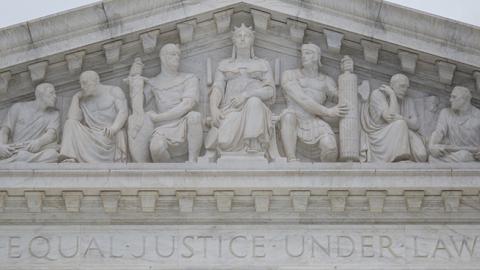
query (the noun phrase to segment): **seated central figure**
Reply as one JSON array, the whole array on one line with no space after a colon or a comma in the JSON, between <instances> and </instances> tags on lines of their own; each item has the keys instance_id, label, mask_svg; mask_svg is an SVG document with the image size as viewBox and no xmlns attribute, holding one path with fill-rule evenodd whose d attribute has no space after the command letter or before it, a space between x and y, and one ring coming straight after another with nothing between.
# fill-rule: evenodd
<instances>
[{"instance_id":1,"label":"seated central figure","mask_svg":"<svg viewBox=\"0 0 480 270\"><path fill-rule=\"evenodd\" d=\"M212 119L212 128L207 136L206 149L220 153L225 152L245 152L250 153L269 152L273 131L273 125L271 119L271 112L266 104L273 104L275 97L275 86L270 66L266 60L255 57L253 49L254 33L251 29L242 24L240 28L236 26L233 34L233 51L232 58L225 59L220 62L215 74L215 78L210 95L210 108Z\"/></svg>"}]
</instances>

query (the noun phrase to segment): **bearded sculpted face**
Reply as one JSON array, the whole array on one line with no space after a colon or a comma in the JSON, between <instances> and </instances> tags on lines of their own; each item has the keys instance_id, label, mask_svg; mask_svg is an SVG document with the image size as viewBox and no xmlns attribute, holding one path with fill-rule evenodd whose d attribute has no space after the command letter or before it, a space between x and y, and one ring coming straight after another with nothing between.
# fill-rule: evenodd
<instances>
[{"instance_id":1,"label":"bearded sculpted face","mask_svg":"<svg viewBox=\"0 0 480 270\"><path fill-rule=\"evenodd\" d=\"M401 74L396 74L398 75L394 75L391 80L391 86L395 93L397 97L397 98L402 99L405 97L407 92L409 88L409 81L407 77L405 75Z\"/></svg>"},{"instance_id":2,"label":"bearded sculpted face","mask_svg":"<svg viewBox=\"0 0 480 270\"><path fill-rule=\"evenodd\" d=\"M468 89L464 87L455 87L452 92L450 97L450 101L451 107L454 111L459 111L466 107L470 102L471 97L470 93Z\"/></svg>"},{"instance_id":3,"label":"bearded sculpted face","mask_svg":"<svg viewBox=\"0 0 480 270\"><path fill-rule=\"evenodd\" d=\"M37 90L35 90L39 93L35 95L38 97L36 97L43 106L43 107L47 108L54 107L56 102L56 95L55 91L54 86L48 83L44 83L37 86Z\"/></svg>"},{"instance_id":4,"label":"bearded sculpted face","mask_svg":"<svg viewBox=\"0 0 480 270\"><path fill-rule=\"evenodd\" d=\"M93 71L84 71L80 76L80 83L81 87L84 92L85 96L91 96L95 94L96 93L99 82L99 77L97 73Z\"/></svg>"}]
</instances>

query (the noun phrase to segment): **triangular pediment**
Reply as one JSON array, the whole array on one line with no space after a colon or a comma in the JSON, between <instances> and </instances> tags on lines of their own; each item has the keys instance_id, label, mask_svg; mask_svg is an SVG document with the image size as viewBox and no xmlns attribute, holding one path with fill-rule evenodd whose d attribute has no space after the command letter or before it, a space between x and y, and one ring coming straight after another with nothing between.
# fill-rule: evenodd
<instances>
[{"instance_id":1,"label":"triangular pediment","mask_svg":"<svg viewBox=\"0 0 480 270\"><path fill-rule=\"evenodd\" d=\"M368 80L372 88L387 82L393 74L402 72L408 75L412 83L412 94L414 98L439 97L444 106L453 85L461 84L475 90L480 78L480 46L480 29L431 15L421 13L392 4L370 0L366 1L345 0L341 1L243 1L227 0L223 1L201 0L179 1L119 1L100 2L0 30L0 70L3 94L0 98L3 112L15 101L33 98L33 86L44 81L51 82L56 86L59 97L58 106L64 115L71 97L79 88L78 77L80 70L96 70L105 82L126 88L123 81L134 58L140 55L146 64L146 75L153 76L159 72L158 50L162 45L171 42L182 44L182 70L195 73L201 80L202 114L207 115L207 93L218 61L229 56L231 52L231 29L242 23L253 26L256 32L255 50L257 55L270 61L278 85L282 71L298 66L299 47L303 43L314 42L323 49L323 71L336 79L339 73L339 61L343 55L351 55L355 62L355 69L361 80ZM279 86L277 103L281 108L282 96ZM474 90L474 103L478 104L479 92Z\"/></svg>"}]
</instances>

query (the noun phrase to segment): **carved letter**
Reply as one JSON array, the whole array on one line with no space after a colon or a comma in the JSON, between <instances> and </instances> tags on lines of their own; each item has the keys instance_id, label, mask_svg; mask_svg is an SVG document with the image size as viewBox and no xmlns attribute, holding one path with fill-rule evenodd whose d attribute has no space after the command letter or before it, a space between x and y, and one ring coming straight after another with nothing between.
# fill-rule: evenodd
<instances>
[{"instance_id":1,"label":"carved letter","mask_svg":"<svg viewBox=\"0 0 480 270\"><path fill-rule=\"evenodd\" d=\"M337 236L337 256L340 257L349 257L353 254L355 250L354 241L351 237L347 236ZM342 249L344 251L348 250L343 248L342 247L342 239L344 240L348 240L348 241L350 244L350 251L347 251L347 253L342 253Z\"/></svg>"},{"instance_id":2,"label":"carved letter","mask_svg":"<svg viewBox=\"0 0 480 270\"><path fill-rule=\"evenodd\" d=\"M213 239L213 236L200 236L196 237L199 239L203 239L203 257L206 258L207 258L207 240L209 239Z\"/></svg>"},{"instance_id":3,"label":"carved letter","mask_svg":"<svg viewBox=\"0 0 480 270\"><path fill-rule=\"evenodd\" d=\"M157 255L164 258L168 258L172 256L174 254L175 250L175 236L170 237L172 238L171 245L171 249L170 253L166 254L161 254L159 250L159 245L158 240L159 242L159 238L160 237L156 236L156 249L155 247L156 253Z\"/></svg>"},{"instance_id":4,"label":"carved letter","mask_svg":"<svg viewBox=\"0 0 480 270\"><path fill-rule=\"evenodd\" d=\"M63 237L59 236L59 248L58 246L59 254L64 258L71 258L75 257L78 253L79 249L79 238L77 235L76 239L74 247L73 247L75 251L74 251L72 255L66 255L62 248L62 238ZM67 248L69 250L73 248Z\"/></svg>"},{"instance_id":5,"label":"carved letter","mask_svg":"<svg viewBox=\"0 0 480 270\"><path fill-rule=\"evenodd\" d=\"M328 235L327 238L327 245L326 247L321 245L314 237L311 238L312 242L312 253L311 257L314 258L315 258L315 246L319 247L329 258L331 255L330 235Z\"/></svg>"},{"instance_id":6,"label":"carved letter","mask_svg":"<svg viewBox=\"0 0 480 270\"><path fill-rule=\"evenodd\" d=\"M265 245L264 240L265 242L265 237L263 236L253 236L253 245L252 243L253 248L252 253L254 258L262 258L266 257L265 250ZM262 250L261 254L257 254L257 248L261 248ZM259 243L258 242L256 242L261 240L263 242Z\"/></svg>"},{"instance_id":7,"label":"carved letter","mask_svg":"<svg viewBox=\"0 0 480 270\"><path fill-rule=\"evenodd\" d=\"M88 253L91 251L98 251L99 255L103 258L105 257L103 252L100 248L95 238L93 236L89 243L87 248L84 253L83 257L87 257Z\"/></svg>"},{"instance_id":8,"label":"carved letter","mask_svg":"<svg viewBox=\"0 0 480 270\"><path fill-rule=\"evenodd\" d=\"M239 235L234 237L230 240L229 247L230 253L237 258L244 258L248 255L246 253L244 254L238 254L238 253L234 251L233 246L234 242L238 239L248 240L247 239L245 236Z\"/></svg>"},{"instance_id":9,"label":"carved letter","mask_svg":"<svg viewBox=\"0 0 480 270\"><path fill-rule=\"evenodd\" d=\"M114 251L114 247L117 245L114 243L114 236L110 236L110 258L121 258L124 256L122 255L116 255Z\"/></svg>"},{"instance_id":10,"label":"carved letter","mask_svg":"<svg viewBox=\"0 0 480 270\"><path fill-rule=\"evenodd\" d=\"M43 258L47 258L48 254L49 254L51 249L50 245L50 241L46 238L42 236L36 236L30 241L29 246L29 252L31 256L39 259ZM37 248L40 244L35 245L36 240L37 241L43 241L46 246L46 248L44 252L39 254L33 247L33 246L37 246Z\"/></svg>"},{"instance_id":11,"label":"carved letter","mask_svg":"<svg viewBox=\"0 0 480 270\"><path fill-rule=\"evenodd\" d=\"M11 236L10 238L9 236L8 247L8 257L11 258L21 258L22 256L21 250L19 248L21 247L19 242L14 243L14 241L20 241L21 238L18 236Z\"/></svg>"},{"instance_id":12,"label":"carved letter","mask_svg":"<svg viewBox=\"0 0 480 270\"><path fill-rule=\"evenodd\" d=\"M442 250L446 252L447 253L449 258L452 258L452 256L451 252L450 252L442 239L438 239L432 255L433 258L437 257L436 256L438 251L442 251Z\"/></svg>"},{"instance_id":13,"label":"carved letter","mask_svg":"<svg viewBox=\"0 0 480 270\"><path fill-rule=\"evenodd\" d=\"M381 235L379 239L380 243L380 257L384 257L383 249L387 249L393 256L394 257L401 257L394 253L394 252L391 248L392 243L392 239L388 236L384 235ZM386 241L386 242L384 241L385 239Z\"/></svg>"},{"instance_id":14,"label":"carved letter","mask_svg":"<svg viewBox=\"0 0 480 270\"><path fill-rule=\"evenodd\" d=\"M285 250L287 254L291 257L299 257L303 255L305 248L304 249L305 243L305 241L304 236L301 236L301 247L300 251L297 252L297 254L294 254L290 252L289 245L289 237L288 234L285 238Z\"/></svg>"},{"instance_id":15,"label":"carved letter","mask_svg":"<svg viewBox=\"0 0 480 270\"><path fill-rule=\"evenodd\" d=\"M471 246L469 246L468 241L469 240L464 237L463 237L461 242L460 247L458 247L454 238L452 237L454 236L450 236L450 239L456 251L458 256L461 257L463 253L464 248L467 250L470 257L470 258L474 256L478 236L475 236L475 237Z\"/></svg>"},{"instance_id":16,"label":"carved letter","mask_svg":"<svg viewBox=\"0 0 480 270\"><path fill-rule=\"evenodd\" d=\"M189 252L189 254L182 253L184 254L180 255L184 258L190 258L194 256L194 250L192 246L191 246L187 243L187 239L189 239L193 240L195 238L192 236L185 236L182 241L182 242L184 246Z\"/></svg>"},{"instance_id":17,"label":"carved letter","mask_svg":"<svg viewBox=\"0 0 480 270\"><path fill-rule=\"evenodd\" d=\"M361 251L362 257L374 257L373 248L373 236L369 235L364 235L366 236L361 236ZM371 248L371 254L367 254L367 248Z\"/></svg>"},{"instance_id":18,"label":"carved letter","mask_svg":"<svg viewBox=\"0 0 480 270\"><path fill-rule=\"evenodd\" d=\"M423 255L419 253L417 239L419 237L415 236L414 237L414 257L419 258L424 258L428 257L428 254Z\"/></svg>"},{"instance_id":19,"label":"carved letter","mask_svg":"<svg viewBox=\"0 0 480 270\"><path fill-rule=\"evenodd\" d=\"M132 256L136 258L143 258L145 256L146 248L146 237L144 236L142 236L142 250L140 254L138 255L132 253Z\"/></svg>"}]
</instances>

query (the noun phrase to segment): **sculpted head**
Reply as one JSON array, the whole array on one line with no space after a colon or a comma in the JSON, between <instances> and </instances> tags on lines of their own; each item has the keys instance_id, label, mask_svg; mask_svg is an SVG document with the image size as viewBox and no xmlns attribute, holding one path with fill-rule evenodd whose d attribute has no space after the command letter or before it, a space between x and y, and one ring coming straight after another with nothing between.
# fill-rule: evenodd
<instances>
[{"instance_id":1,"label":"sculpted head","mask_svg":"<svg viewBox=\"0 0 480 270\"><path fill-rule=\"evenodd\" d=\"M470 106L472 96L470 91L468 88L460 86L456 86L452 91L450 97L450 99L451 109L455 111L460 111L464 110Z\"/></svg>"},{"instance_id":2,"label":"sculpted head","mask_svg":"<svg viewBox=\"0 0 480 270\"><path fill-rule=\"evenodd\" d=\"M394 91L397 97L397 98L402 99L405 97L407 92L409 88L409 81L408 77L402 74L396 74L391 78L390 83L390 85Z\"/></svg>"},{"instance_id":3,"label":"sculpted head","mask_svg":"<svg viewBox=\"0 0 480 270\"><path fill-rule=\"evenodd\" d=\"M41 107L47 109L45 108L50 108L55 106L56 100L56 96L55 89L53 85L49 83L42 83L37 86L35 90L35 94L36 100Z\"/></svg>"},{"instance_id":4,"label":"sculpted head","mask_svg":"<svg viewBox=\"0 0 480 270\"><path fill-rule=\"evenodd\" d=\"M175 44L171 43L164 45L161 49L159 54L162 67L167 68L171 70L177 71L180 64L180 58L181 52L179 46Z\"/></svg>"},{"instance_id":5,"label":"sculpted head","mask_svg":"<svg viewBox=\"0 0 480 270\"><path fill-rule=\"evenodd\" d=\"M234 27L234 29L232 39L234 46L234 52L235 54L235 50L242 49L248 49L253 50L254 38L254 32L251 27L247 27L242 23L240 27ZM250 56L253 57L253 51Z\"/></svg>"},{"instance_id":6,"label":"sculpted head","mask_svg":"<svg viewBox=\"0 0 480 270\"><path fill-rule=\"evenodd\" d=\"M346 72L347 71L349 72L353 72L354 68L354 64L353 60L350 56L346 55L341 59L341 68L342 72Z\"/></svg>"},{"instance_id":7,"label":"sculpted head","mask_svg":"<svg viewBox=\"0 0 480 270\"><path fill-rule=\"evenodd\" d=\"M94 71L84 71L80 76L80 82L81 88L84 92L85 96L89 96L94 95L97 91L98 86L100 83L100 79L98 74Z\"/></svg>"},{"instance_id":8,"label":"sculpted head","mask_svg":"<svg viewBox=\"0 0 480 270\"><path fill-rule=\"evenodd\" d=\"M303 44L301 48L302 58L302 66L306 66L317 65L321 66L321 51L320 47L314 44L310 43L308 44Z\"/></svg>"}]
</instances>

